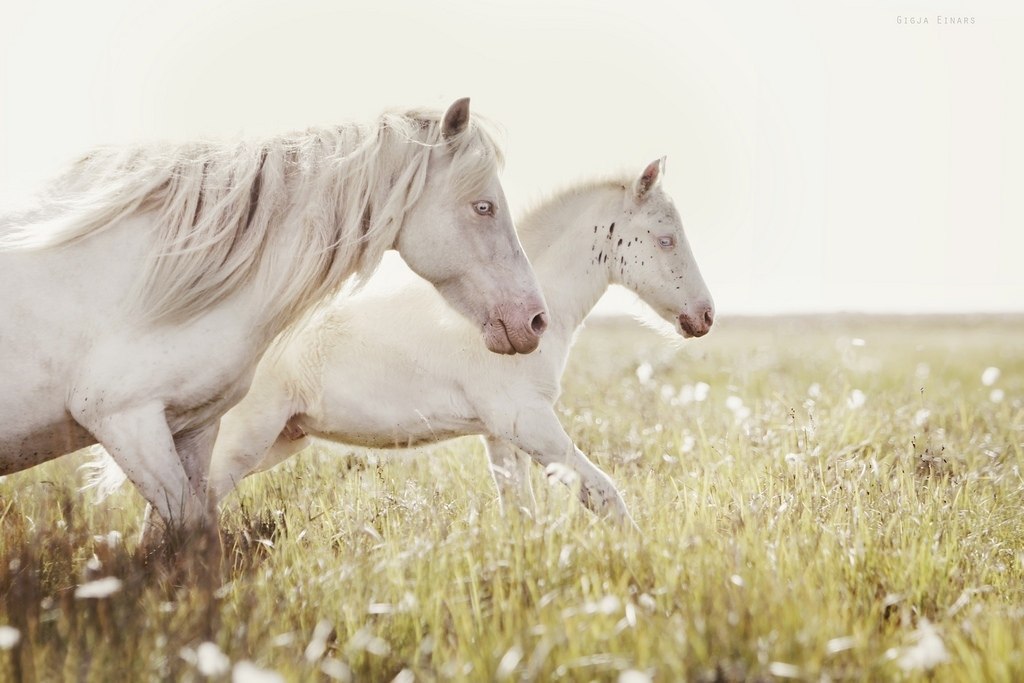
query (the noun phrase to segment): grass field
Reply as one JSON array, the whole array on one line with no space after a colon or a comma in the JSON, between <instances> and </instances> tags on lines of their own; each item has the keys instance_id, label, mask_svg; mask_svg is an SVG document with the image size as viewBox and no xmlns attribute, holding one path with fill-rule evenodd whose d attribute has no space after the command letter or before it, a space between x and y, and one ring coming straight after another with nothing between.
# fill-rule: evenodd
<instances>
[{"instance_id":1,"label":"grass field","mask_svg":"<svg viewBox=\"0 0 1024 683\"><path fill-rule=\"evenodd\" d=\"M1024 318L847 318L722 320L710 337L680 346L632 324L594 323L581 335L564 381L561 416L571 436L618 482L643 534L613 528L579 509L569 492L536 478L541 510L534 518L501 515L480 444L470 438L412 457L376 461L323 450L301 456L271 473L250 478L227 502L221 524L226 551L222 574L211 579L189 547L145 562L133 552L143 504L128 488L103 503L78 492L74 457L0 480L0 680L336 680L375 681L605 680L616 681L849 680L1020 681L1024 671Z\"/></svg>"}]
</instances>

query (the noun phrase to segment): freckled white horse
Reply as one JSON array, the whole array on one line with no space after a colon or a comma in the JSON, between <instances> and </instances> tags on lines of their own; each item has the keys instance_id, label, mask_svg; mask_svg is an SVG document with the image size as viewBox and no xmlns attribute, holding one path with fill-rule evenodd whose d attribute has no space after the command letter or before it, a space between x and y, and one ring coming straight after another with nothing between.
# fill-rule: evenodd
<instances>
[{"instance_id":1,"label":"freckled white horse","mask_svg":"<svg viewBox=\"0 0 1024 683\"><path fill-rule=\"evenodd\" d=\"M528 509L535 505L528 472L530 458L561 476L569 469L578 480L581 502L595 513L632 522L615 484L576 447L560 424L553 406L559 395L561 377L576 330L610 284L621 284L638 294L685 337L702 336L710 330L714 315L713 303L685 237L679 214L659 182L664 162L656 160L637 179L586 184L557 195L518 221L520 237L545 293L552 322L538 351L530 356L500 357L484 353L474 342L474 329L453 313L427 284L410 273L397 285L374 278L362 292L335 303L266 355L247 396L224 417L211 468L211 496L219 502L247 474L271 467L309 445L309 437L374 448L405 447L467 435L483 435L499 494ZM97 481L104 490L118 485L117 471L108 468Z\"/></svg>"},{"instance_id":2,"label":"freckled white horse","mask_svg":"<svg viewBox=\"0 0 1024 683\"><path fill-rule=\"evenodd\" d=\"M542 296L520 246L496 175L501 153L490 136L470 114L466 99L455 102L443 116L433 113L384 114L375 125L345 125L239 144L197 143L171 147L102 150L82 159L27 213L0 219L0 475L21 470L97 442L104 447L168 525L195 528L208 522L207 469L221 416L246 393L261 355L280 332L336 293L350 275L368 276L392 247L458 311L477 348L481 328L489 350L505 354L533 351L546 323Z\"/></svg>"}]
</instances>

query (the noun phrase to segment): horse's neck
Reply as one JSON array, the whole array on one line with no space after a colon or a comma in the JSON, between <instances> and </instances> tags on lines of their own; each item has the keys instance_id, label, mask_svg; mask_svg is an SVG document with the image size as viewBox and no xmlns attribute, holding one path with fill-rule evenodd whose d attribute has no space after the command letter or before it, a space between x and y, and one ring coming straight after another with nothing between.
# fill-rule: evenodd
<instances>
[{"instance_id":1,"label":"horse's neck","mask_svg":"<svg viewBox=\"0 0 1024 683\"><path fill-rule=\"evenodd\" d=\"M570 335L584 320L610 284L609 226L622 214L622 191L616 187L598 186L569 193L553 201L553 205L528 216L522 222L521 240L542 288L553 327Z\"/></svg>"},{"instance_id":2,"label":"horse's neck","mask_svg":"<svg viewBox=\"0 0 1024 683\"><path fill-rule=\"evenodd\" d=\"M277 257L263 261L261 292L275 292L274 303L277 314L265 318L270 339L283 329L291 326L313 307L333 296L354 276L365 276L374 271L384 252L394 244L401 225L401 215L392 221L383 220L368 233L373 216L386 215L385 208L391 202L395 190L393 181L372 186L366 206L339 204L334 212L310 214L304 205L323 206L332 200L330 196L314 195L308 201L292 200L298 207L291 210L275 235L277 241L270 246ZM343 195L357 197L364 188L324 183L323 187L334 187ZM390 174L393 178L399 174L399 168ZM312 256L308 245L315 245Z\"/></svg>"}]
</instances>

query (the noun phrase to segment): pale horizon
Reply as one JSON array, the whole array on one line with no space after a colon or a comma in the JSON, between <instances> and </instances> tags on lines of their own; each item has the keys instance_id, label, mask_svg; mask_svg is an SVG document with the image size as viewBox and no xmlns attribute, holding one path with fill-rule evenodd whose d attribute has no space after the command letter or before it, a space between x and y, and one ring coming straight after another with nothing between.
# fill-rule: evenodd
<instances>
[{"instance_id":1,"label":"pale horizon","mask_svg":"<svg viewBox=\"0 0 1024 683\"><path fill-rule=\"evenodd\" d=\"M19 198L73 157L98 144L265 133L339 121L367 120L394 106L444 107L457 97L471 96L473 109L501 125L508 160L502 183L517 212L575 181L622 172L638 173L650 160L667 155L665 183L683 215L688 235L721 315L792 313L947 313L1024 311L1024 209L1019 196L1024 184L1024 83L1023 8L1008 2L906 1L896 10L889 1L818 3L800 0L773 8L753 3L658 2L476 3L297 2L282 6L228 0L212 3L102 2L62 6L4 5L0 10L0 196ZM631 297L616 291L600 303L602 312L628 310ZM972 17L973 23L941 23L939 19Z\"/></svg>"}]
</instances>

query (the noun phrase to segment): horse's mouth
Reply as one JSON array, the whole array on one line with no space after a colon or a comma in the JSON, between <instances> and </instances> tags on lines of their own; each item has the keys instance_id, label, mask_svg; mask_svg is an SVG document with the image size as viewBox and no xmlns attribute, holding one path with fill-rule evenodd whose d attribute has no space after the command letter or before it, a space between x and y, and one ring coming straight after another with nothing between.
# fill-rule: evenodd
<instances>
[{"instance_id":1,"label":"horse's mouth","mask_svg":"<svg viewBox=\"0 0 1024 683\"><path fill-rule=\"evenodd\" d=\"M483 327L483 334L485 343L490 352L508 355L526 354L535 350L539 343L539 334L516 334L515 331L510 331L505 321L499 317L495 317L488 320Z\"/></svg>"},{"instance_id":2,"label":"horse's mouth","mask_svg":"<svg viewBox=\"0 0 1024 683\"><path fill-rule=\"evenodd\" d=\"M485 344L489 351L500 354L509 355L515 355L517 352L508 335L507 330L503 322L499 319L489 319L484 323L482 331Z\"/></svg>"}]
</instances>

